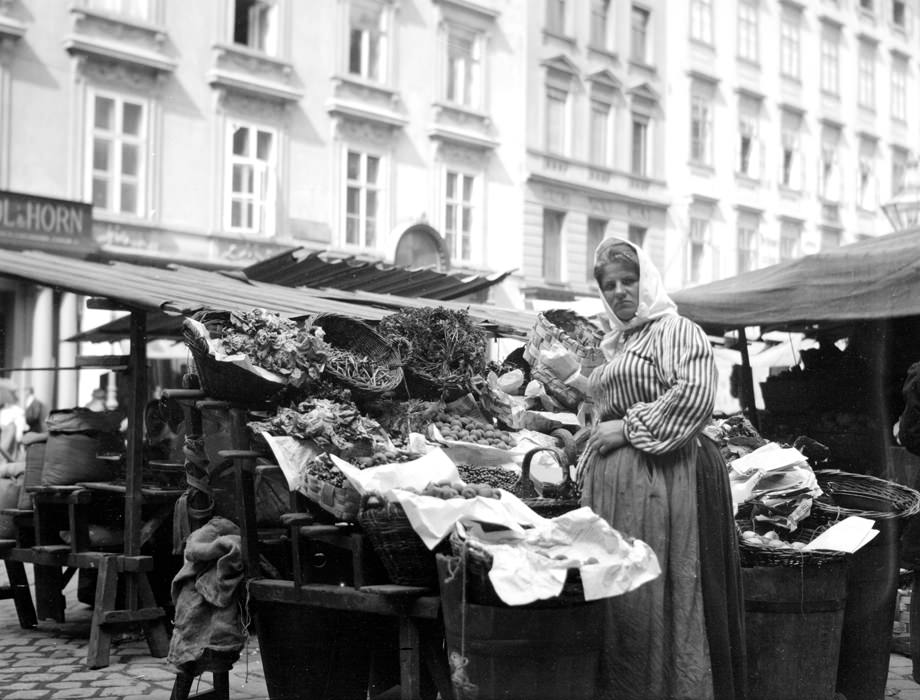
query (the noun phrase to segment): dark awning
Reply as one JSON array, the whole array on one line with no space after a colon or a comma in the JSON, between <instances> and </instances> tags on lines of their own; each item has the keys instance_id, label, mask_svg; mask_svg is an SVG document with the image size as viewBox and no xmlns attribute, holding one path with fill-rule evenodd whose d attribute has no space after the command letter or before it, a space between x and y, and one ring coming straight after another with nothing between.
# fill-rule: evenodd
<instances>
[{"instance_id":1,"label":"dark awning","mask_svg":"<svg viewBox=\"0 0 920 700\"><path fill-rule=\"evenodd\" d=\"M762 326L805 330L810 326L888 319L920 315L920 229L907 232L887 235L800 258L711 283L679 291L671 295L682 314L707 327L734 328L744 326Z\"/></svg>"},{"instance_id":2,"label":"dark awning","mask_svg":"<svg viewBox=\"0 0 920 700\"><path fill-rule=\"evenodd\" d=\"M292 287L326 288L350 291L357 290L408 297L422 297L439 300L453 300L480 292L505 279L511 271L486 276L439 272L429 268L414 268L392 265L375 260L361 259L353 255L345 256L327 251L309 252L303 249L295 249L254 264L242 270L249 279Z\"/></svg>"}]
</instances>

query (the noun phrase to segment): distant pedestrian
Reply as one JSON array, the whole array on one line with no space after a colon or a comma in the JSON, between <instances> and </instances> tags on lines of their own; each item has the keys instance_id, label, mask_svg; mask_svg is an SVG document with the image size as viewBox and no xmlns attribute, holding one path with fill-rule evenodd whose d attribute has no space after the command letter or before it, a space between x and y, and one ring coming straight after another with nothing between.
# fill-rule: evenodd
<instances>
[{"instance_id":1,"label":"distant pedestrian","mask_svg":"<svg viewBox=\"0 0 920 700\"><path fill-rule=\"evenodd\" d=\"M5 386L0 386L0 463L21 461L22 453L22 437L27 427L22 406L19 403L16 391Z\"/></svg>"},{"instance_id":2,"label":"distant pedestrian","mask_svg":"<svg viewBox=\"0 0 920 700\"><path fill-rule=\"evenodd\" d=\"M33 387L28 387L25 405L25 420L27 424L27 431L35 433L41 433L45 431L44 424L46 413L46 406L35 395Z\"/></svg>"},{"instance_id":3,"label":"distant pedestrian","mask_svg":"<svg viewBox=\"0 0 920 700\"><path fill-rule=\"evenodd\" d=\"M102 388L97 388L92 391L92 396L91 401L86 404L84 407L92 411L101 412L106 410L106 390Z\"/></svg>"}]
</instances>

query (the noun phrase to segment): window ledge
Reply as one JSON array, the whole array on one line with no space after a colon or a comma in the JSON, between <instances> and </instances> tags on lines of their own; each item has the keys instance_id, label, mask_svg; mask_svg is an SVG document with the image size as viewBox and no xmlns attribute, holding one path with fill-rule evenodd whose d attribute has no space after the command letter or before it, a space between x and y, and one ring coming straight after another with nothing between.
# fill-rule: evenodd
<instances>
[{"instance_id":1,"label":"window ledge","mask_svg":"<svg viewBox=\"0 0 920 700\"><path fill-rule=\"evenodd\" d=\"M588 51L592 54L603 57L613 62L619 62L619 56L616 52L606 48L589 44L587 47Z\"/></svg>"},{"instance_id":2,"label":"window ledge","mask_svg":"<svg viewBox=\"0 0 920 700\"><path fill-rule=\"evenodd\" d=\"M543 28L543 34L544 40L551 39L563 42L573 48L577 48L577 43L575 38L549 29Z\"/></svg>"},{"instance_id":3,"label":"window ledge","mask_svg":"<svg viewBox=\"0 0 920 700\"><path fill-rule=\"evenodd\" d=\"M791 198L798 199L804 196L804 192L800 189L796 189L786 185L778 184L778 189L781 195L787 198Z\"/></svg>"},{"instance_id":4,"label":"window ledge","mask_svg":"<svg viewBox=\"0 0 920 700\"><path fill-rule=\"evenodd\" d=\"M269 72L279 74L286 78L293 74L293 67L291 63L261 51L255 50L243 45L219 43L212 46L215 50L218 63L229 63L235 66L257 73L264 73Z\"/></svg>"},{"instance_id":5,"label":"window ledge","mask_svg":"<svg viewBox=\"0 0 920 700\"><path fill-rule=\"evenodd\" d=\"M762 182L760 178L756 177L737 171L734 174L736 181L744 185L749 186L759 186Z\"/></svg>"},{"instance_id":6,"label":"window ledge","mask_svg":"<svg viewBox=\"0 0 920 700\"><path fill-rule=\"evenodd\" d=\"M73 8L74 24L73 31L64 38L64 47L69 53L86 58L93 58L143 68L158 74L170 74L176 69L177 61L163 51L168 35L163 27L131 18L80 8Z\"/></svg>"},{"instance_id":7,"label":"window ledge","mask_svg":"<svg viewBox=\"0 0 920 700\"><path fill-rule=\"evenodd\" d=\"M695 174L706 176L711 176L715 174L715 167L706 163L691 160L687 164Z\"/></svg>"},{"instance_id":8,"label":"window ledge","mask_svg":"<svg viewBox=\"0 0 920 700\"><path fill-rule=\"evenodd\" d=\"M303 97L303 93L283 83L262 78L246 73L227 70L222 68L213 68L207 75L208 82L211 87L226 91L247 94L262 98L288 103L297 102Z\"/></svg>"},{"instance_id":9,"label":"window ledge","mask_svg":"<svg viewBox=\"0 0 920 700\"><path fill-rule=\"evenodd\" d=\"M18 21L6 16L0 13L0 40L10 40L15 41L22 37L26 31L26 25Z\"/></svg>"}]
</instances>

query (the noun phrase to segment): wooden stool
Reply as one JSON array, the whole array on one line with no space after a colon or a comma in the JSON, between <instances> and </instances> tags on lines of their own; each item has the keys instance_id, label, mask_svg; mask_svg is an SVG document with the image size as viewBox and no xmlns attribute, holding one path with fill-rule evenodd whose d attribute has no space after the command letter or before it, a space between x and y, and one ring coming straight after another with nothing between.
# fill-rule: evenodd
<instances>
[{"instance_id":1,"label":"wooden stool","mask_svg":"<svg viewBox=\"0 0 920 700\"><path fill-rule=\"evenodd\" d=\"M112 633L117 628L138 624L142 626L151 656L158 658L166 657L169 649L169 635L167 631L165 611L156 604L147 576L154 564L152 557L120 555L102 552L85 552L70 555L70 563L77 568L98 568L97 586L87 654L87 665L91 668L101 668L109 664ZM116 609L116 598L119 577L125 581L125 609Z\"/></svg>"},{"instance_id":2,"label":"wooden stool","mask_svg":"<svg viewBox=\"0 0 920 700\"><path fill-rule=\"evenodd\" d=\"M16 540L8 539L1 539L0 544L0 557L4 562L9 581L8 585L0 586L0 600L13 599L20 625L24 629L29 629L37 626L37 618L25 569L24 563L11 557L18 544Z\"/></svg>"},{"instance_id":3,"label":"wooden stool","mask_svg":"<svg viewBox=\"0 0 920 700\"><path fill-rule=\"evenodd\" d=\"M233 664L240 656L236 653L219 653L207 649L199 660L183 665L177 674L171 694L170 700L229 700L229 672L232 668ZM206 672L211 672L213 681L213 688L190 696L191 688L196 677Z\"/></svg>"}]
</instances>

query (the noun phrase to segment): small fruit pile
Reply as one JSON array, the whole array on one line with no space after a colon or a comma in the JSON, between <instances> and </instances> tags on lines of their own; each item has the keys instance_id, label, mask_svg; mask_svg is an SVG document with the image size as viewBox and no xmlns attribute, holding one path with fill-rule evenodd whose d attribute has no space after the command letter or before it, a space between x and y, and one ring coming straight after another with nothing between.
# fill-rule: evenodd
<instances>
[{"instance_id":1,"label":"small fruit pile","mask_svg":"<svg viewBox=\"0 0 920 700\"><path fill-rule=\"evenodd\" d=\"M331 459L328 453L323 452L312 459L306 466L305 472L315 478L336 487L343 487L346 482L346 477ZM360 469L386 464L407 462L419 458L418 454L402 450L388 450L384 451L377 451L370 456L347 459L342 458Z\"/></svg>"},{"instance_id":2,"label":"small fruit pile","mask_svg":"<svg viewBox=\"0 0 920 700\"><path fill-rule=\"evenodd\" d=\"M471 465L458 465L457 469L462 481L469 483L483 483L495 488L501 488L509 491L516 484L519 479L519 475L513 471L499 467L495 467Z\"/></svg>"},{"instance_id":3,"label":"small fruit pile","mask_svg":"<svg viewBox=\"0 0 920 700\"><path fill-rule=\"evenodd\" d=\"M742 542L754 546L760 546L777 549L801 550L805 547L805 543L797 541L789 542L782 540L776 531L771 530L761 535L751 530L747 530L741 533Z\"/></svg>"},{"instance_id":4,"label":"small fruit pile","mask_svg":"<svg viewBox=\"0 0 920 700\"><path fill-rule=\"evenodd\" d=\"M433 423L445 439L482 444L504 449L510 449L516 445L511 433L481 422L471 417L450 414L442 411L437 414Z\"/></svg>"}]
</instances>

